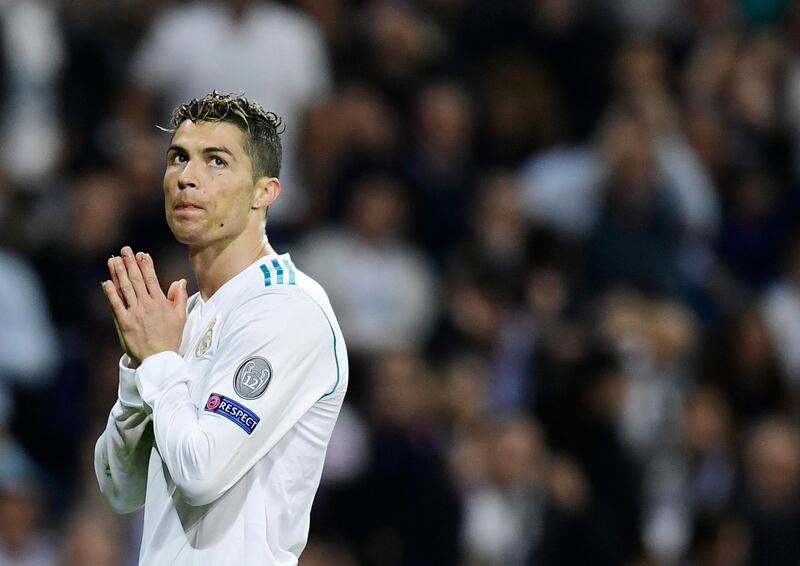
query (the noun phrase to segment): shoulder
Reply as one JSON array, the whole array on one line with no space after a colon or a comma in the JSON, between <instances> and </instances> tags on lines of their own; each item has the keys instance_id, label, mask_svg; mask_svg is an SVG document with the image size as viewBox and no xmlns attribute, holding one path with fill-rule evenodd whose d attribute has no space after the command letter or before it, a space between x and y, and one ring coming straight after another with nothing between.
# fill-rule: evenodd
<instances>
[{"instance_id":1,"label":"shoulder","mask_svg":"<svg viewBox=\"0 0 800 566\"><path fill-rule=\"evenodd\" d=\"M268 336L275 340L290 339L294 342L301 343L321 338L330 332L324 309L303 289L293 286L279 286L271 288L266 288L253 293L233 307L226 318L222 329L223 333L250 332L264 337Z\"/></svg>"}]
</instances>

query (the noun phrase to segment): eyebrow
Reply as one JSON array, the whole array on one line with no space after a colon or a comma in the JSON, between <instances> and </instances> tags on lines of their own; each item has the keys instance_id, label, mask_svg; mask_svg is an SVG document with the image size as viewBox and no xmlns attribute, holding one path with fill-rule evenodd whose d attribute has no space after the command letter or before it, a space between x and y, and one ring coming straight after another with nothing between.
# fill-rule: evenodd
<instances>
[{"instance_id":1,"label":"eyebrow","mask_svg":"<svg viewBox=\"0 0 800 566\"><path fill-rule=\"evenodd\" d=\"M227 148L224 146L213 146L211 147L207 147L202 150L202 153L206 154L213 153L224 153L230 156L234 160L236 160L236 156ZM168 147L167 153L173 152L171 151L180 152L185 154L189 152L183 147L179 145L173 144Z\"/></svg>"}]
</instances>

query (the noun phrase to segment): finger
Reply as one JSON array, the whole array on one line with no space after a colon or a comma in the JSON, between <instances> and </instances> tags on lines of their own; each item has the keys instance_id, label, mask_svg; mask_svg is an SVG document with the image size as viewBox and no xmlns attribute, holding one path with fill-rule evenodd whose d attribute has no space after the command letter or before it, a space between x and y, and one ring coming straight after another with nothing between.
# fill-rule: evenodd
<instances>
[{"instance_id":1,"label":"finger","mask_svg":"<svg viewBox=\"0 0 800 566\"><path fill-rule=\"evenodd\" d=\"M136 255L139 262L145 285L149 293L152 297L164 297L164 295L157 277L152 259L149 254L144 253Z\"/></svg>"},{"instance_id":2,"label":"finger","mask_svg":"<svg viewBox=\"0 0 800 566\"><path fill-rule=\"evenodd\" d=\"M125 268L129 280L137 297L140 299L146 298L149 294L144 282L142 274L133 252L129 246L124 246L121 251Z\"/></svg>"},{"instance_id":3,"label":"finger","mask_svg":"<svg viewBox=\"0 0 800 566\"><path fill-rule=\"evenodd\" d=\"M167 298L171 303L174 303L177 297L178 290L180 285L180 281L173 281L168 289Z\"/></svg>"},{"instance_id":4,"label":"finger","mask_svg":"<svg viewBox=\"0 0 800 566\"><path fill-rule=\"evenodd\" d=\"M127 355L133 359L130 352L122 332L118 321L116 316L113 317L113 319L116 333L120 344L123 350Z\"/></svg>"},{"instance_id":5,"label":"finger","mask_svg":"<svg viewBox=\"0 0 800 566\"><path fill-rule=\"evenodd\" d=\"M186 279L182 279L179 284L177 291L176 301L175 299L174 305L177 311L182 314L185 314L188 300L187 283Z\"/></svg>"},{"instance_id":6,"label":"finger","mask_svg":"<svg viewBox=\"0 0 800 566\"><path fill-rule=\"evenodd\" d=\"M114 287L120 298L124 303L124 297L121 290L119 280L117 276L116 271L114 267L114 257L116 256L111 256L107 263L112 279Z\"/></svg>"},{"instance_id":7,"label":"finger","mask_svg":"<svg viewBox=\"0 0 800 566\"><path fill-rule=\"evenodd\" d=\"M127 313L125 304L119 296L114 286L112 281L106 281L100 284L111 306L113 314L115 319L115 323L125 317Z\"/></svg>"},{"instance_id":8,"label":"finger","mask_svg":"<svg viewBox=\"0 0 800 566\"><path fill-rule=\"evenodd\" d=\"M122 293L124 300L128 307L132 307L138 304L137 296L130 281L125 267L123 258L119 257L115 257L113 263L116 274L119 281L119 287Z\"/></svg>"}]
</instances>

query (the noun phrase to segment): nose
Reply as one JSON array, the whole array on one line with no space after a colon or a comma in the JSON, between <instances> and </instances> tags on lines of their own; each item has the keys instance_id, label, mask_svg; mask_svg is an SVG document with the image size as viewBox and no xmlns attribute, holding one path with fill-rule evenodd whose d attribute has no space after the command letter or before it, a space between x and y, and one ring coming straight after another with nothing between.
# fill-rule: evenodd
<instances>
[{"instance_id":1,"label":"nose","mask_svg":"<svg viewBox=\"0 0 800 566\"><path fill-rule=\"evenodd\" d=\"M197 188L198 184L194 160L188 160L180 173L178 180L178 187L181 191L187 188Z\"/></svg>"}]
</instances>

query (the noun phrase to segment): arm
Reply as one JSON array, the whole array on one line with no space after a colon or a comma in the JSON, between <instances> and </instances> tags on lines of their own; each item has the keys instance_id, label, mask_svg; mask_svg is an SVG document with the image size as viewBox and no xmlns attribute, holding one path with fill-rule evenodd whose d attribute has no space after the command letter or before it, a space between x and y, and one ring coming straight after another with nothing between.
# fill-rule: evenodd
<instances>
[{"instance_id":1,"label":"arm","mask_svg":"<svg viewBox=\"0 0 800 566\"><path fill-rule=\"evenodd\" d=\"M137 386L146 405L152 412L155 441L172 478L185 500L191 505L206 505L221 496L259 461L335 383L337 371L331 331L321 310L309 299L299 296L291 298L278 294L265 295L253 300L230 315L220 330L219 349L202 397L205 407L199 410L190 395L189 383L192 379L182 358L175 352L167 351L146 357L136 374ZM255 385L267 382L266 388L253 399L259 387L251 395L245 388L233 386L238 375L240 380ZM254 356L268 361L270 371L263 362L248 363Z\"/></svg>"},{"instance_id":2,"label":"arm","mask_svg":"<svg viewBox=\"0 0 800 566\"><path fill-rule=\"evenodd\" d=\"M142 506L145 500L149 455L153 446L152 422L135 384L135 370L139 365L138 359L133 355L122 334L115 314L114 321L120 344L124 352L119 364L119 377L118 400L112 408L105 429L95 445L95 472L101 492L112 508L119 513L131 512ZM111 293L122 303L126 302L117 273L117 257L113 256L107 261L112 280L102 285L107 295Z\"/></svg>"},{"instance_id":3,"label":"arm","mask_svg":"<svg viewBox=\"0 0 800 566\"><path fill-rule=\"evenodd\" d=\"M120 381L118 398L110 413L105 429L95 445L95 471L101 492L112 508L119 513L129 513L144 505L149 455L153 445L152 421L144 410L144 404L136 388L134 376L136 372L128 367L128 358L126 354L120 362Z\"/></svg>"}]
</instances>

